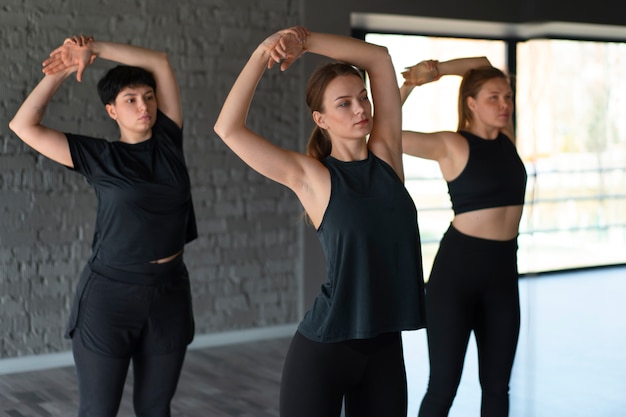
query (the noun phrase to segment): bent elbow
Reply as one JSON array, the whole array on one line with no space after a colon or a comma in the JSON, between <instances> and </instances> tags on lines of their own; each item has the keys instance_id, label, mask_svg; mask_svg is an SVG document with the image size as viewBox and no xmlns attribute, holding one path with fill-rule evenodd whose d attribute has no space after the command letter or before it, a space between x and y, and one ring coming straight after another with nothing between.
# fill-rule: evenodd
<instances>
[{"instance_id":1,"label":"bent elbow","mask_svg":"<svg viewBox=\"0 0 626 417\"><path fill-rule=\"evenodd\" d=\"M13 131L19 138L20 136L21 127L20 125L15 119L14 117L9 123L9 125L8 125L11 131Z\"/></svg>"},{"instance_id":2,"label":"bent elbow","mask_svg":"<svg viewBox=\"0 0 626 417\"><path fill-rule=\"evenodd\" d=\"M237 133L241 131L237 129L234 126L225 124L218 121L214 126L214 130L217 135L222 139L222 141L228 144L232 138L237 136Z\"/></svg>"},{"instance_id":3,"label":"bent elbow","mask_svg":"<svg viewBox=\"0 0 626 417\"><path fill-rule=\"evenodd\" d=\"M216 122L213 128L215 133L221 138L227 137L228 131L223 124L218 121L219 122Z\"/></svg>"},{"instance_id":4,"label":"bent elbow","mask_svg":"<svg viewBox=\"0 0 626 417\"><path fill-rule=\"evenodd\" d=\"M392 59L391 55L388 48L385 46L381 45L377 45L378 49L378 53L380 54L382 60L383 59L391 61Z\"/></svg>"}]
</instances>

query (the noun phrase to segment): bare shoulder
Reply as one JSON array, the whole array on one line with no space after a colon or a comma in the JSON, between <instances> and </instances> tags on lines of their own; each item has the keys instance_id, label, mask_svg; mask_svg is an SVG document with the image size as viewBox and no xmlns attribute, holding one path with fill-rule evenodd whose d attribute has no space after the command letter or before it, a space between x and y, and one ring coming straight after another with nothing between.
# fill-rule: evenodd
<instances>
[{"instance_id":1,"label":"bare shoulder","mask_svg":"<svg viewBox=\"0 0 626 417\"><path fill-rule=\"evenodd\" d=\"M463 169L466 164L469 157L469 146L467 141L460 133L448 131L450 132L442 132L442 140L445 144L446 152L446 156L439 161L440 168L444 177L448 181L457 177Z\"/></svg>"},{"instance_id":2,"label":"bare shoulder","mask_svg":"<svg viewBox=\"0 0 626 417\"><path fill-rule=\"evenodd\" d=\"M463 149L468 147L467 141L463 135L458 132L452 131L443 131L445 132L440 132L442 140L447 144L445 145L451 149L456 149L460 148Z\"/></svg>"},{"instance_id":3,"label":"bare shoulder","mask_svg":"<svg viewBox=\"0 0 626 417\"><path fill-rule=\"evenodd\" d=\"M467 156L468 151L469 147L467 141L460 133L452 131L442 131L437 133L439 139L445 149L445 154L448 159L456 159L460 157L463 158Z\"/></svg>"}]
</instances>

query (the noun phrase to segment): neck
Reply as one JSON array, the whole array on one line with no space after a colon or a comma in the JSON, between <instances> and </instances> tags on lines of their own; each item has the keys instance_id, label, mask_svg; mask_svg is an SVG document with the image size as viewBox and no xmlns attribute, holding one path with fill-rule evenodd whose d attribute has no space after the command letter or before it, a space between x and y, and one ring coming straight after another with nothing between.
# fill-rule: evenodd
<instances>
[{"instance_id":1,"label":"neck","mask_svg":"<svg viewBox=\"0 0 626 417\"><path fill-rule=\"evenodd\" d=\"M363 140L343 141L332 141L332 147L331 156L338 160L346 162L357 161L367 159L368 153L367 141L363 137Z\"/></svg>"},{"instance_id":2,"label":"neck","mask_svg":"<svg viewBox=\"0 0 626 417\"><path fill-rule=\"evenodd\" d=\"M119 141L130 144L135 144L143 142L151 138L152 134L151 129L146 132L140 133L134 132L122 131L120 135Z\"/></svg>"},{"instance_id":3,"label":"neck","mask_svg":"<svg viewBox=\"0 0 626 417\"><path fill-rule=\"evenodd\" d=\"M492 140L497 138L500 133L500 129L496 127L482 127L472 126L466 130L479 137L486 139Z\"/></svg>"}]
</instances>

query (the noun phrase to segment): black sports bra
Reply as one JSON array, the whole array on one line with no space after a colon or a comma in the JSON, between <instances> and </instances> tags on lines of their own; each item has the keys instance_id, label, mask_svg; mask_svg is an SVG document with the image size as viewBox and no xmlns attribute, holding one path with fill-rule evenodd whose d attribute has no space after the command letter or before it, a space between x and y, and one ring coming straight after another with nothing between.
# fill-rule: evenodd
<instances>
[{"instance_id":1,"label":"black sports bra","mask_svg":"<svg viewBox=\"0 0 626 417\"><path fill-rule=\"evenodd\" d=\"M453 180L448 182L448 189L454 213L458 214L481 209L514 205L520 205L524 203L525 191L527 177L525 168L511 140L501 133L493 140L484 139L465 131L458 131L469 143L469 154L467 163L460 175Z\"/></svg>"}]
</instances>

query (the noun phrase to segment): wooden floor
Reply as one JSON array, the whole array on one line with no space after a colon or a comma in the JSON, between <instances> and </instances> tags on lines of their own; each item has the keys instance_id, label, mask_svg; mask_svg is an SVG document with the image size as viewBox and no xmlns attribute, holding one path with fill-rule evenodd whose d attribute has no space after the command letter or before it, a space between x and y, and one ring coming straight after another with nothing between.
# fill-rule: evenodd
<instances>
[{"instance_id":1,"label":"wooden floor","mask_svg":"<svg viewBox=\"0 0 626 417\"><path fill-rule=\"evenodd\" d=\"M626 267L527 278L520 281L522 308L522 329L511 384L511 417L626 417ZM275 339L226 346L189 350L173 406L173 417L277 417L279 385L284 356L290 339ZM73 366L32 372L0 375L0 417L76 416L77 390ZM405 353L409 391L409 416L415 417L428 380L428 370L425 331L404 333ZM478 417L480 404L475 345L471 340L462 381L449 417ZM119 417L133 416L131 402L131 381L128 380Z\"/></svg>"},{"instance_id":2,"label":"wooden floor","mask_svg":"<svg viewBox=\"0 0 626 417\"><path fill-rule=\"evenodd\" d=\"M189 351L186 360L172 408L172 417L274 417L278 415L278 396L282 365L290 340L286 338ZM0 376L0 415L13 417L68 416L76 415L77 403L77 389L74 367L64 367L48 370ZM133 416L131 400L132 373L129 374L119 416Z\"/></svg>"}]
</instances>

